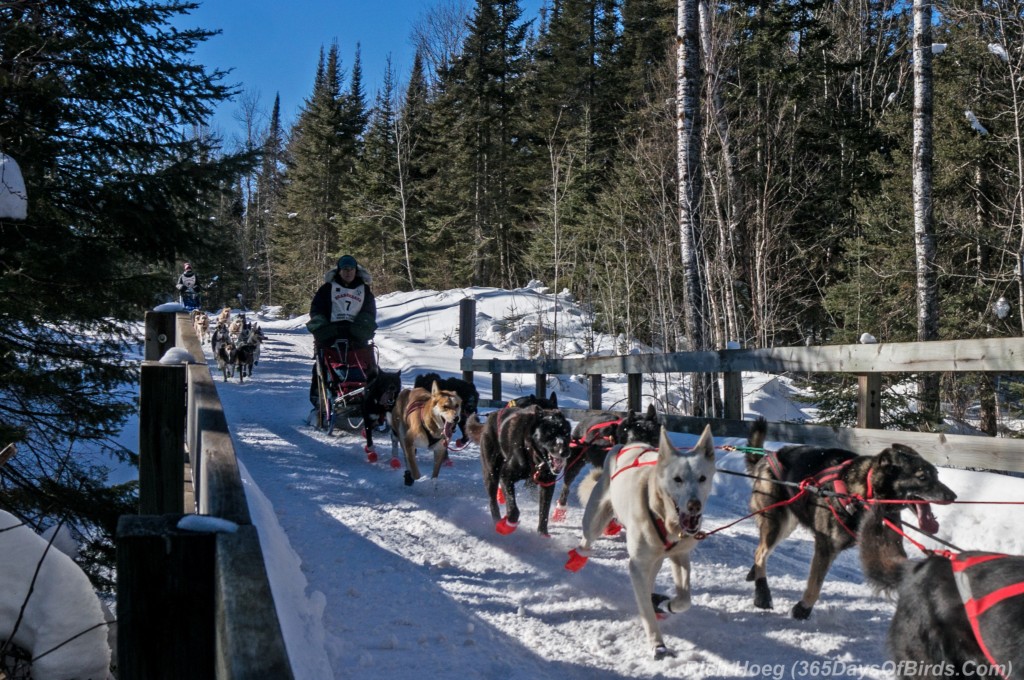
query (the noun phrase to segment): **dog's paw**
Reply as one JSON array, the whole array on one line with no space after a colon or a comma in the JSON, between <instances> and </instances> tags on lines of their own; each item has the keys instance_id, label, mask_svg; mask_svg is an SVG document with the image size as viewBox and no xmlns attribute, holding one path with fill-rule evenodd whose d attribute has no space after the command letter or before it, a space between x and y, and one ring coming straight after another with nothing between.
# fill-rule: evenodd
<instances>
[{"instance_id":1,"label":"dog's paw","mask_svg":"<svg viewBox=\"0 0 1024 680\"><path fill-rule=\"evenodd\" d=\"M400 468L401 464L400 460L396 457L392 457L389 464L391 468L396 469L396 470ZM411 479L411 474L410 477Z\"/></svg>"},{"instance_id":2,"label":"dog's paw","mask_svg":"<svg viewBox=\"0 0 1024 680\"><path fill-rule=\"evenodd\" d=\"M609 521L602 534L607 537L613 537L618 535L623 529L623 525L619 524L614 518Z\"/></svg>"},{"instance_id":3,"label":"dog's paw","mask_svg":"<svg viewBox=\"0 0 1024 680\"><path fill-rule=\"evenodd\" d=\"M660 644L655 646L654 651L654 659L659 660L669 657L675 657L676 653L672 651L662 644Z\"/></svg>"},{"instance_id":4,"label":"dog's paw","mask_svg":"<svg viewBox=\"0 0 1024 680\"><path fill-rule=\"evenodd\" d=\"M414 483L414 479L410 471L406 470L404 476L404 484L407 486L412 486Z\"/></svg>"},{"instance_id":5,"label":"dog's paw","mask_svg":"<svg viewBox=\"0 0 1024 680\"><path fill-rule=\"evenodd\" d=\"M551 517L551 521L556 523L565 521L567 514L567 506L562 504L557 503Z\"/></svg>"},{"instance_id":6,"label":"dog's paw","mask_svg":"<svg viewBox=\"0 0 1024 680\"><path fill-rule=\"evenodd\" d=\"M504 517L496 523L495 527L497 532L502 535L508 535L514 532L518 526L518 522L510 522L507 517Z\"/></svg>"},{"instance_id":7,"label":"dog's paw","mask_svg":"<svg viewBox=\"0 0 1024 680\"><path fill-rule=\"evenodd\" d=\"M794 619L801 620L805 620L809 618L813 607L805 606L802 602L798 602L792 607L791 614Z\"/></svg>"},{"instance_id":8,"label":"dog's paw","mask_svg":"<svg viewBox=\"0 0 1024 680\"><path fill-rule=\"evenodd\" d=\"M577 572L585 566L589 558L585 555L580 553L578 549L573 549L569 551L569 558L565 565L566 569L573 572Z\"/></svg>"},{"instance_id":9,"label":"dog's paw","mask_svg":"<svg viewBox=\"0 0 1024 680\"><path fill-rule=\"evenodd\" d=\"M379 460L379 456L377 452L371 447L367 446L368 447L364 447L368 462L375 463Z\"/></svg>"}]
</instances>

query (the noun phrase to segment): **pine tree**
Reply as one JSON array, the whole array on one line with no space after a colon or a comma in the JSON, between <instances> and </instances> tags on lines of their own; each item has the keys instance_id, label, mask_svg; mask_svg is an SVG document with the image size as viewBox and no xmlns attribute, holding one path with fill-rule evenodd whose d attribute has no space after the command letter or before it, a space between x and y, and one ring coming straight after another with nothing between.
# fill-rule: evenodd
<instances>
[{"instance_id":1,"label":"pine tree","mask_svg":"<svg viewBox=\"0 0 1024 680\"><path fill-rule=\"evenodd\" d=\"M305 104L292 131L288 149L289 165L273 248L278 274L280 301L288 310L306 309L314 292L323 282L324 271L330 267L339 250L339 230L336 223L343 218L345 201L339 190L354 168L352 136L346 135L344 111L340 92L342 76L337 44L333 44L325 57L322 49L311 96Z\"/></svg>"}]
</instances>

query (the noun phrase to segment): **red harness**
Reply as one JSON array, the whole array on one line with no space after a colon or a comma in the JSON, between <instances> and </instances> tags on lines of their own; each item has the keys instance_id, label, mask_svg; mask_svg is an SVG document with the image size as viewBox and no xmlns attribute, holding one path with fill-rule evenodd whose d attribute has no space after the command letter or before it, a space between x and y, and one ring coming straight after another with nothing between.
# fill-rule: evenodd
<instances>
[{"instance_id":1,"label":"red harness","mask_svg":"<svg viewBox=\"0 0 1024 680\"><path fill-rule=\"evenodd\" d=\"M973 566L991 561L1011 557L1005 554L972 552L964 554L956 554L945 552L938 553L950 559L955 583L963 601L966 613L977 642L986 658L1002 677L1006 678L1001 667L986 645L982 635L980 618L989 609L1007 599L1024 594L1024 581L1008 584L986 594L976 595L973 591L967 571Z\"/></svg>"},{"instance_id":2,"label":"red harness","mask_svg":"<svg viewBox=\"0 0 1024 680\"><path fill-rule=\"evenodd\" d=\"M641 448L630 463L616 470L612 476L612 480L624 471L657 464L657 456L652 459L640 461L645 455L652 452L657 453L658 449L649 446L627 445L616 454L616 462L621 458L623 454L636 448ZM664 520L648 507L648 513L651 520L665 549L669 550L679 542L670 540Z\"/></svg>"}]
</instances>

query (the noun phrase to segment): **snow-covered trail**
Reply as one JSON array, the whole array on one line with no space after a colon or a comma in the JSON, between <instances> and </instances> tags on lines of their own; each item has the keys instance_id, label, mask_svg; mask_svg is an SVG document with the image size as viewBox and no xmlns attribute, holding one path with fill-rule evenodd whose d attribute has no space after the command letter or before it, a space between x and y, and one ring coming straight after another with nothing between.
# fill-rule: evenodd
<instances>
[{"instance_id":1,"label":"snow-covered trail","mask_svg":"<svg viewBox=\"0 0 1024 680\"><path fill-rule=\"evenodd\" d=\"M536 534L536 497L523 489L523 520L512 536L497 535L487 509L476 446L452 454L454 466L443 468L439 480L404 487L400 473L386 466L388 443L381 441L382 463L370 465L356 435L327 436L305 425L312 339L298 322L263 321L268 340L252 380L244 384L216 382L241 461L285 533L307 581L305 631L291 631L290 649L294 657L297 636L313 646L322 643L335 678L680 678L759 677L794 677L812 664L844 664L843 676L884 677L884 636L893 607L862 585L855 551L844 554L832 569L820 603L808 622L789 619L787 611L803 590L812 547L804 533L781 545L768 566L778 610L764 613L752 607L752 585L745 581L756 542L754 522L745 522L707 539L694 553L694 608L661 623L667 642L679 657L654 662L642 635L627 574L623 539L603 540L587 568L575 575L563 570L567 552L577 541L582 511L575 504L565 524L553 525L550 539ZM458 349L431 364L429 348L403 348L397 331L380 340L382 366L403 368L405 385L421 370L456 370ZM713 529L746 514L748 480L719 473L704 527ZM743 466L736 454L724 454L719 467L738 470ZM669 592L671 583L667 567L659 575L659 590ZM304 672L311 678L323 673L322 664ZM480 376L481 392L489 391L489 376ZM687 436L676 435L676 445L693 444Z\"/></svg>"}]
</instances>

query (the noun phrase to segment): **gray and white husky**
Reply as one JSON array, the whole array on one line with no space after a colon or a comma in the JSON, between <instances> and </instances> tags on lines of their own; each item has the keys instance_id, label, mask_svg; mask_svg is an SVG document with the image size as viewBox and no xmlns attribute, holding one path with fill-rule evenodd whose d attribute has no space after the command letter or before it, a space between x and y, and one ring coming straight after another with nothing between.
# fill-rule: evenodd
<instances>
[{"instance_id":1,"label":"gray and white husky","mask_svg":"<svg viewBox=\"0 0 1024 680\"><path fill-rule=\"evenodd\" d=\"M571 551L566 568L574 572L582 568L593 545L613 517L625 527L630 577L643 626L656 659L674 655L664 644L657 622L658 615L683 612L690 607L690 553L696 545L705 506L711 490L715 470L714 447L710 427L706 427L696 446L690 452L681 452L672 445L663 428L657 450L643 443L629 444L609 452L602 470L594 470L580 484L579 495L585 507L582 538L578 547ZM673 599L653 592L656 576L665 558L671 560L676 593Z\"/></svg>"}]
</instances>

